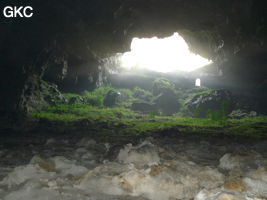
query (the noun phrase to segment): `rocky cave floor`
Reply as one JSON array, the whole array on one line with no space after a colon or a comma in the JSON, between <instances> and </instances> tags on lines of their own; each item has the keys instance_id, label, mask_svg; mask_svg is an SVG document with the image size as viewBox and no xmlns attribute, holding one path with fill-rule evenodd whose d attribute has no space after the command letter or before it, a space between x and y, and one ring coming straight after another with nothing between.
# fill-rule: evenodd
<instances>
[{"instance_id":1,"label":"rocky cave floor","mask_svg":"<svg viewBox=\"0 0 267 200\"><path fill-rule=\"evenodd\" d=\"M230 138L208 137L152 137L142 139L133 142L107 143L78 134L54 136L35 135L21 136L14 136L1 135L0 152L0 200L41 200L45 199L62 200L109 200L113 199L124 200L136 199L167 200L183 199L208 200L239 200L267 199L267 141L234 140Z\"/></svg>"}]
</instances>

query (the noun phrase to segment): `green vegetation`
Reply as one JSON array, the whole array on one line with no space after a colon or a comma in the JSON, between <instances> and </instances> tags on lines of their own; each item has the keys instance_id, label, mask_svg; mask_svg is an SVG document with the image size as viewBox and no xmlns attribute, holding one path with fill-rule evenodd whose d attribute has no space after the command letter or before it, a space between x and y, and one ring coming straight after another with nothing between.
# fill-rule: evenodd
<instances>
[{"instance_id":1,"label":"green vegetation","mask_svg":"<svg viewBox=\"0 0 267 200\"><path fill-rule=\"evenodd\" d=\"M142 89L138 87L135 87L133 90L133 97L136 98L149 102L153 97L152 93L149 91Z\"/></svg>"},{"instance_id":2,"label":"green vegetation","mask_svg":"<svg viewBox=\"0 0 267 200\"><path fill-rule=\"evenodd\" d=\"M76 103L72 104L58 104L53 106L49 105L48 105L43 109L40 111L36 111L31 113L30 116L32 119L37 118L45 118L49 120L56 121L76 121L82 119L87 119L92 121L103 120L103 121L110 120L114 120L122 118L124 119L131 118L135 116L134 112L128 109L122 108L101 108L93 106L87 105L84 103Z\"/></svg>"},{"instance_id":3,"label":"green vegetation","mask_svg":"<svg viewBox=\"0 0 267 200\"><path fill-rule=\"evenodd\" d=\"M192 113L188 111L187 104L190 101L195 97L197 96L211 93L211 92L215 90L211 89L207 89L202 91L196 91L193 89L185 91L177 91L176 89L176 94L178 94L180 98L179 100L180 106L181 104L180 112L180 116L185 116L183 117L190 116ZM199 109L195 109L193 113L195 115L193 116L198 116L201 112L201 110Z\"/></svg>"},{"instance_id":4,"label":"green vegetation","mask_svg":"<svg viewBox=\"0 0 267 200\"><path fill-rule=\"evenodd\" d=\"M153 86L152 91L153 95L157 95L161 93L163 91L167 89L174 91L175 89L175 84L168 80L169 79L163 78L156 78L153 83Z\"/></svg>"},{"instance_id":5,"label":"green vegetation","mask_svg":"<svg viewBox=\"0 0 267 200\"><path fill-rule=\"evenodd\" d=\"M114 88L110 85L106 85L99 88L98 88L91 92L89 91L85 91L83 94L83 95L68 93L63 94L65 98L69 100L74 99L73 103L79 102L86 103L86 105L101 107L103 107L104 98L110 90L121 93L125 98L123 102L118 102L117 106L121 107L125 107L125 108L129 107L134 100L136 100L137 99L133 98L133 91L129 90L130 89L118 88Z\"/></svg>"},{"instance_id":6,"label":"green vegetation","mask_svg":"<svg viewBox=\"0 0 267 200\"><path fill-rule=\"evenodd\" d=\"M230 102L226 100L224 100L221 104L221 108L217 110L213 110L209 109L206 114L208 118L212 119L214 121L218 121L222 123L226 123L224 122L228 119L228 115L230 112Z\"/></svg>"},{"instance_id":7,"label":"green vegetation","mask_svg":"<svg viewBox=\"0 0 267 200\"><path fill-rule=\"evenodd\" d=\"M104 97L103 95L98 94L91 92L85 91L84 95L86 99L86 102L93 106L101 106L103 105Z\"/></svg>"},{"instance_id":8,"label":"green vegetation","mask_svg":"<svg viewBox=\"0 0 267 200\"><path fill-rule=\"evenodd\" d=\"M81 121L85 119L96 128L100 130L106 128L107 135L108 134L115 132L120 135L128 136L135 135L143 135L143 136L166 130L171 130L184 133L215 134L221 134L261 138L267 136L267 117L246 118L239 120L233 120L226 119L225 123L207 118L191 118L164 116L160 116L148 114L138 114L128 109L118 107L114 108L100 108L77 103L72 105L61 104L54 106L47 106L45 110L32 112L30 116L33 121L37 121L41 119L45 119L54 122L64 122L66 125Z\"/></svg>"},{"instance_id":9,"label":"green vegetation","mask_svg":"<svg viewBox=\"0 0 267 200\"><path fill-rule=\"evenodd\" d=\"M211 92L215 90L212 89L209 89L205 90L197 92L191 90L187 91L187 95L185 97L184 101L185 103L197 96L211 93Z\"/></svg>"},{"instance_id":10,"label":"green vegetation","mask_svg":"<svg viewBox=\"0 0 267 200\"><path fill-rule=\"evenodd\" d=\"M211 93L211 92L215 90L211 89L208 89L206 90L202 90L204 91L197 92L193 94L192 93L192 97L193 97L197 96Z\"/></svg>"},{"instance_id":11,"label":"green vegetation","mask_svg":"<svg viewBox=\"0 0 267 200\"><path fill-rule=\"evenodd\" d=\"M133 94L133 93L130 89L122 88L115 88L110 85L105 85L101 87L96 89L90 93L94 94L92 95L96 95L104 97L108 92L108 91L112 90L116 92L119 92L124 93L129 95L129 96Z\"/></svg>"},{"instance_id":12,"label":"green vegetation","mask_svg":"<svg viewBox=\"0 0 267 200\"><path fill-rule=\"evenodd\" d=\"M47 105L40 110L35 110L29 114L29 119L33 122L37 123L41 120L45 120L54 124L53 128L58 125L58 130L72 130L79 131L80 128L87 129L94 128L96 134L103 133L105 138L116 137L123 137L146 136L168 130L176 133L195 134L211 134L243 136L247 137L260 138L267 137L267 117L265 116L251 118L235 119L228 119L227 115L229 107L229 102L222 102L221 110L216 111L211 109L207 114L207 118L199 118L185 117L180 113L170 116L159 116L158 113L152 113L144 114L136 113L129 109L133 101L140 100L149 101L153 96L151 92L136 87L133 90L117 88L112 88L109 84L91 92L85 91L83 95L73 94L64 94L65 98L69 101L74 98L74 102L62 103L56 103L52 105ZM123 100L119 101L116 107L108 108L103 106L103 100L105 96L111 90L122 93ZM195 93L194 95L204 94L211 92L211 89ZM88 125L79 125L84 119ZM190 91L183 98L193 95ZM172 87L167 83L168 87Z\"/></svg>"}]
</instances>

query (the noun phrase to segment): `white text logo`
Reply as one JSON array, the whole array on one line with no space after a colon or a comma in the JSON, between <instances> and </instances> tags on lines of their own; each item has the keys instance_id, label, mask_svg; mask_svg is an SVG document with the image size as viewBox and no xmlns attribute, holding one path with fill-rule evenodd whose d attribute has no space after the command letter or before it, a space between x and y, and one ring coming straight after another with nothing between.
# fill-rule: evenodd
<instances>
[{"instance_id":1,"label":"white text logo","mask_svg":"<svg viewBox=\"0 0 267 200\"><path fill-rule=\"evenodd\" d=\"M7 18L14 18L19 17L23 18L24 17L29 18L33 16L33 8L30 6L24 6L26 7L22 6L18 7L17 6L11 7L13 6L6 6L3 11L4 16Z\"/></svg>"}]
</instances>

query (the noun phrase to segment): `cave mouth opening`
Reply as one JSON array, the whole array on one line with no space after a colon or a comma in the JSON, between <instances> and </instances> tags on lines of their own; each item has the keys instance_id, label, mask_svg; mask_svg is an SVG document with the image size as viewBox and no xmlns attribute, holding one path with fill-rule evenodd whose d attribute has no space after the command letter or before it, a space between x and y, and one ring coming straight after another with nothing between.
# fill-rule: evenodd
<instances>
[{"instance_id":1,"label":"cave mouth opening","mask_svg":"<svg viewBox=\"0 0 267 200\"><path fill-rule=\"evenodd\" d=\"M133 38L131 44L131 51L123 53L120 60L122 68L131 69L143 69L160 72L167 72L184 71L189 72L205 66L212 63L212 61L191 52L188 45L184 39L176 32L172 36L164 38L159 38L155 37L149 38Z\"/></svg>"}]
</instances>

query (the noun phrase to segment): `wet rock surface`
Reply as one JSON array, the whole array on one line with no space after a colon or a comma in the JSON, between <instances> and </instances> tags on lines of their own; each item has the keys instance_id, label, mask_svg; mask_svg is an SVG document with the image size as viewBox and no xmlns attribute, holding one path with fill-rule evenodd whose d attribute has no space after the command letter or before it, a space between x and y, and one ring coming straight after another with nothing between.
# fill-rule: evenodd
<instances>
[{"instance_id":1,"label":"wet rock surface","mask_svg":"<svg viewBox=\"0 0 267 200\"><path fill-rule=\"evenodd\" d=\"M96 200L111 199L151 199L155 200L182 199L211 200L238 199L267 199L267 153L264 141L239 142L228 139L223 140L218 138L184 138L178 137L146 138L138 142L110 143L104 143L99 140L83 136L66 136L46 138L41 136L13 138L7 138L1 143L0 148L1 161L0 166L0 199L6 200L25 199L92 199Z\"/></svg>"}]
</instances>

